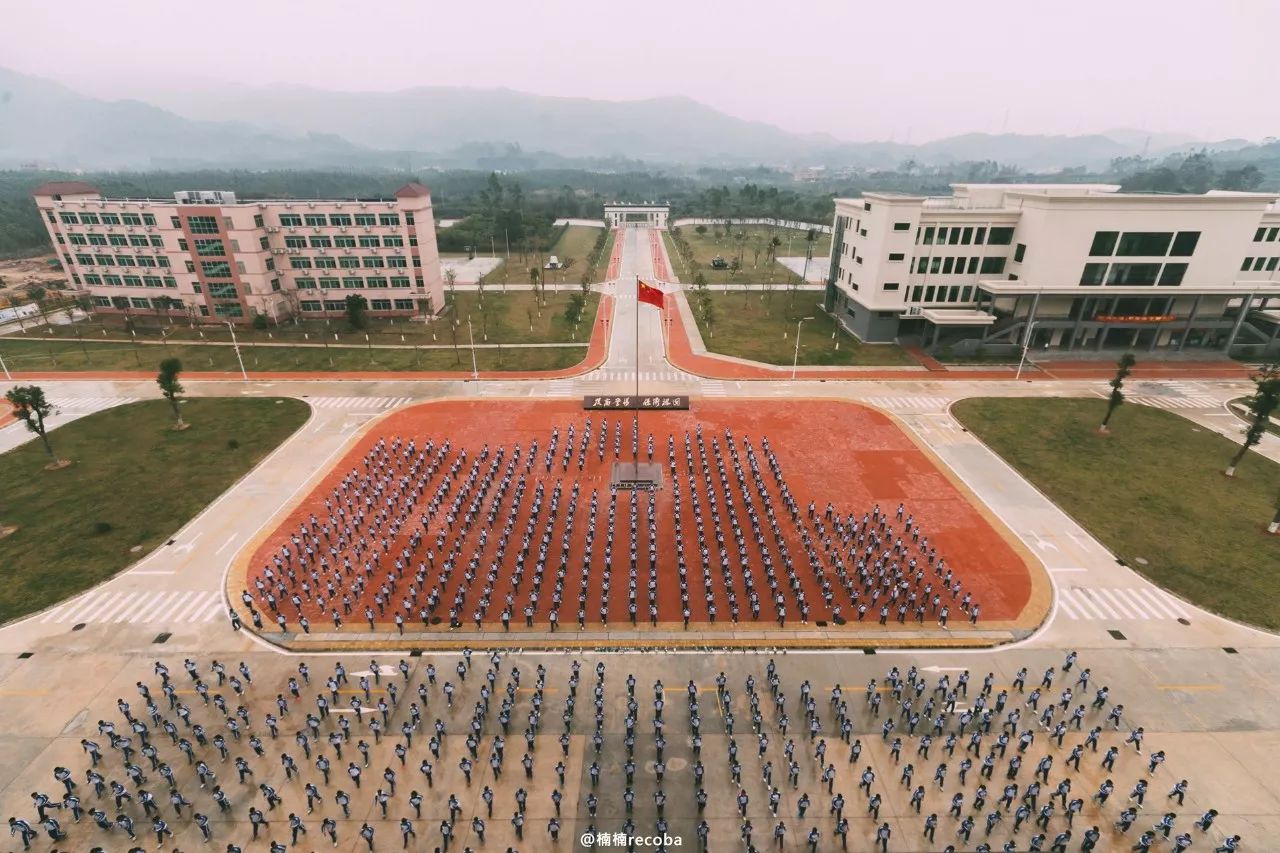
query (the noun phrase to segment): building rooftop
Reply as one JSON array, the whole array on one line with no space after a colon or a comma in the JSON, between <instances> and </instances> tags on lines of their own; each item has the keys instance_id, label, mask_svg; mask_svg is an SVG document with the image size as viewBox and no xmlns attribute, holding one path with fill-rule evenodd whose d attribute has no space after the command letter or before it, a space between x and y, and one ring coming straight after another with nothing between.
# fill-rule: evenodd
<instances>
[{"instance_id":1,"label":"building rooftop","mask_svg":"<svg viewBox=\"0 0 1280 853\"><path fill-rule=\"evenodd\" d=\"M80 181L50 181L42 184L30 192L33 197L39 196L98 194L100 190L89 183Z\"/></svg>"}]
</instances>

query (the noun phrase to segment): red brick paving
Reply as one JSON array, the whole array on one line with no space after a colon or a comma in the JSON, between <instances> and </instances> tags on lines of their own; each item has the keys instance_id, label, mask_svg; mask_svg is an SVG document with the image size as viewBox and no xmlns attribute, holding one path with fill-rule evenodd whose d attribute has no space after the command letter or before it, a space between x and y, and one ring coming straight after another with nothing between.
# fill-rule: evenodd
<instances>
[{"instance_id":1,"label":"red brick paving","mask_svg":"<svg viewBox=\"0 0 1280 853\"><path fill-rule=\"evenodd\" d=\"M675 433L693 622L705 623L704 590L684 461L683 434L702 424L717 495L722 495L710 444L729 426L746 469L744 441L751 439L815 620L829 615L806 559L797 530L784 510L759 442L767 435L792 493L802 508L812 499L820 512L829 500L840 514L868 512L876 502L890 514L901 500L983 610L983 621L1017 618L1032 593L1027 565L922 451L886 415L859 405L829 401L695 401L692 412L646 412L641 415L641 451L646 433L655 435L655 459L666 464L666 435ZM453 401L426 404L393 413L361 439L316 489L261 543L247 566L251 580L312 511L324 521L324 499L347 472L362 466L363 457L381 437L415 438L420 449L428 438L452 441L451 462L464 447L470 455L454 485L459 487L482 445L507 448L507 460L517 442L526 452L535 437L540 445L485 622L498 623L537 481L545 481L548 497L556 480L563 480L564 493L547 558L547 577L536 621L545 624L572 482L580 481L582 490L569 555L561 626L575 623L587 510L593 487L601 494L587 605L588 628L599 624L600 572L608 507L614 424L623 416L623 459L630 454L630 413L595 412L585 472L577 473L576 455L586 414L573 401L521 401ZM680 617L670 481L656 498L659 621L674 624ZM610 605L610 624L625 622L626 604L629 492L619 493ZM480 565L479 576L461 611L466 628L515 488L507 492ZM641 620L646 612L645 584L648 578L647 497L640 495L638 574ZM403 548L443 475L443 469L426 487L391 549L393 555ZM713 589L722 624L728 621L727 596L713 547ZM735 484L736 500L756 569L757 589L768 598L755 545ZM553 426L561 427L561 449L548 476L541 460ZM565 475L559 463L569 424L575 424L575 458ZM608 417L610 433L604 463L598 463L596 448L601 415ZM445 616L466 562L461 557L436 616ZM522 610L533 572L532 558L516 602L514 623L523 624ZM343 630L364 630L361 614L373 590L368 588ZM445 521L442 509L412 562L420 561ZM319 631L332 624L311 602L303 608ZM461 552L469 556L484 519L483 511ZM743 620L751 625L741 576L732 581L744 606ZM836 601L851 620L853 613L838 582ZM768 627L773 609L765 603L759 627ZM699 493L710 532L705 488L699 477ZM796 624L797 609L788 598L789 624ZM391 599L398 603L411 571ZM548 512L546 502L537 528L540 534ZM953 620L965 618L952 602ZM778 573L785 589L786 577L779 561ZM379 623L384 630L395 607ZM726 533L730 551L736 553L731 534ZM701 467L694 442L695 467ZM439 574L429 571L427 585Z\"/></svg>"}]
</instances>

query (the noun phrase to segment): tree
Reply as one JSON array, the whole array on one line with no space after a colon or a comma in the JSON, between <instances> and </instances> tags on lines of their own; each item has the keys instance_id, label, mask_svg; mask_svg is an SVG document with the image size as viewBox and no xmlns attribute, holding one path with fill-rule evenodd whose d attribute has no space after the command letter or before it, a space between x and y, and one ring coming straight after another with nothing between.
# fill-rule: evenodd
<instances>
[{"instance_id":1,"label":"tree","mask_svg":"<svg viewBox=\"0 0 1280 853\"><path fill-rule=\"evenodd\" d=\"M584 313L586 300L584 293L574 293L570 295L564 315L566 322L574 328L574 336L576 340L576 328L581 321Z\"/></svg>"},{"instance_id":2,"label":"tree","mask_svg":"<svg viewBox=\"0 0 1280 853\"><path fill-rule=\"evenodd\" d=\"M1111 390L1109 397L1105 416L1099 428L1099 432L1105 434L1108 430L1109 421L1117 408L1124 403L1125 398L1121 389L1124 381L1128 377L1136 363L1135 357L1130 353L1125 353L1117 363L1117 372L1110 382Z\"/></svg>"},{"instance_id":3,"label":"tree","mask_svg":"<svg viewBox=\"0 0 1280 853\"><path fill-rule=\"evenodd\" d=\"M1251 419L1241 447L1231 459L1224 473L1229 477L1233 477L1237 466L1248 450L1258 444L1269 427L1271 415L1280 404L1280 364L1272 364L1264 367L1251 377L1255 384L1255 391L1246 401L1246 405L1249 410Z\"/></svg>"},{"instance_id":4,"label":"tree","mask_svg":"<svg viewBox=\"0 0 1280 853\"><path fill-rule=\"evenodd\" d=\"M1275 512L1271 521L1268 525L1267 530L1268 534L1274 534L1280 531L1280 493L1279 491L1273 501L1273 505Z\"/></svg>"},{"instance_id":5,"label":"tree","mask_svg":"<svg viewBox=\"0 0 1280 853\"><path fill-rule=\"evenodd\" d=\"M352 294L345 297L345 315L348 325L353 329L364 329L367 325L367 313L368 303L364 296L356 294Z\"/></svg>"},{"instance_id":6,"label":"tree","mask_svg":"<svg viewBox=\"0 0 1280 853\"><path fill-rule=\"evenodd\" d=\"M175 429L185 429L187 425L184 421L179 404L179 397L185 390L179 380L179 376L183 369L180 359L171 357L161 361L156 379L158 385L164 398L168 400L176 420Z\"/></svg>"},{"instance_id":7,"label":"tree","mask_svg":"<svg viewBox=\"0 0 1280 853\"><path fill-rule=\"evenodd\" d=\"M6 394L6 398L13 407L13 415L25 423L28 430L38 435L53 464L58 463L47 434L46 419L57 411L47 399L42 388L35 385L13 387Z\"/></svg>"},{"instance_id":8,"label":"tree","mask_svg":"<svg viewBox=\"0 0 1280 853\"><path fill-rule=\"evenodd\" d=\"M561 272L561 282L566 281L565 276L576 263L576 259L572 257L566 257L561 260L560 274Z\"/></svg>"},{"instance_id":9,"label":"tree","mask_svg":"<svg viewBox=\"0 0 1280 853\"><path fill-rule=\"evenodd\" d=\"M702 315L710 337L714 338L714 324L717 318L716 310L708 292L702 307Z\"/></svg>"},{"instance_id":10,"label":"tree","mask_svg":"<svg viewBox=\"0 0 1280 853\"><path fill-rule=\"evenodd\" d=\"M529 275L535 298L535 302L540 306L542 305L542 291L541 287L542 279L542 271L538 266L529 267Z\"/></svg>"},{"instance_id":11,"label":"tree","mask_svg":"<svg viewBox=\"0 0 1280 853\"><path fill-rule=\"evenodd\" d=\"M447 267L444 271L443 275L446 289L448 294L448 304L453 305L456 301L456 284L457 274L453 267Z\"/></svg>"},{"instance_id":12,"label":"tree","mask_svg":"<svg viewBox=\"0 0 1280 853\"><path fill-rule=\"evenodd\" d=\"M694 230L699 236L707 234L707 226L703 224L699 224L695 226Z\"/></svg>"}]
</instances>

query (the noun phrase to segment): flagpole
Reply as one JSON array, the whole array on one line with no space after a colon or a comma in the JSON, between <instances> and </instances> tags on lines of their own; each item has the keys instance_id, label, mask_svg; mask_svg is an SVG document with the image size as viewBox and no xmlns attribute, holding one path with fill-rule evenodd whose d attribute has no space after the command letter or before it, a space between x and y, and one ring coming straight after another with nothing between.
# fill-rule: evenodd
<instances>
[{"instance_id":1,"label":"flagpole","mask_svg":"<svg viewBox=\"0 0 1280 853\"><path fill-rule=\"evenodd\" d=\"M639 318L640 312L639 287L640 281L638 273L635 278L635 295L636 299L635 312L635 391L633 425L633 463L636 477L638 478L638 447L639 437L638 420L640 397L639 346Z\"/></svg>"}]
</instances>

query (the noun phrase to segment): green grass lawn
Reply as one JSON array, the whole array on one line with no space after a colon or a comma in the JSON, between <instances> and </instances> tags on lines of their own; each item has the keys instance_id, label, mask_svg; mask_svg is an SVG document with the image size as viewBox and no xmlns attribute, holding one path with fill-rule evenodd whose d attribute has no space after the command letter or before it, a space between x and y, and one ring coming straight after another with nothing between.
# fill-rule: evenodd
<instances>
[{"instance_id":1,"label":"green grass lawn","mask_svg":"<svg viewBox=\"0 0 1280 853\"><path fill-rule=\"evenodd\" d=\"M676 273L683 282L691 283L698 272L702 272L710 283L717 284L730 282L759 283L769 281L782 284L796 275L776 261L766 262L763 248L766 241L775 236L782 241L777 250L777 256L804 256L807 248L804 232L794 229L759 226L734 226L732 235L747 234L747 240L741 243L724 233L721 226L707 225L705 234L697 234L693 225L680 228L680 233L690 244L694 252L694 261L691 266L683 263L668 232L663 234L669 257ZM831 236L820 232L813 244L813 258L810 269L825 268L830 252ZM718 255L731 262L740 252L742 269L734 279L730 270L714 270L710 265L713 258Z\"/></svg>"},{"instance_id":2,"label":"green grass lawn","mask_svg":"<svg viewBox=\"0 0 1280 853\"><path fill-rule=\"evenodd\" d=\"M566 343L586 340L589 336L599 303L599 293L586 293L586 302L581 320L575 330L564 317L571 296L580 290L546 291L544 305L539 305L532 291L510 291L504 294L499 286L486 286L482 310L478 291L460 291L456 293L453 315L464 323L470 316L477 342L488 341L510 343Z\"/></svg>"},{"instance_id":3,"label":"green grass lawn","mask_svg":"<svg viewBox=\"0 0 1280 853\"><path fill-rule=\"evenodd\" d=\"M1280 626L1280 541L1263 532L1273 513L1273 501L1280 478L1280 466L1255 453L1248 454L1231 480L1221 474L1238 445L1175 414L1135 404L1124 405L1112 418L1110 436L1102 437L1096 431L1106 409L1102 399L982 399L961 400L952 409L959 420L1129 565L1163 587L1220 614L1274 630Z\"/></svg>"},{"instance_id":4,"label":"green grass lawn","mask_svg":"<svg viewBox=\"0 0 1280 853\"><path fill-rule=\"evenodd\" d=\"M75 464L57 471L42 470L48 459L38 439L0 456L0 523L19 528L0 542L5 583L0 588L0 622L50 606L115 574L170 538L178 529L258 463L306 420L310 407L292 399L194 398L183 404L184 417L192 426L183 432L171 431L172 417L167 401L141 402L86 416L49 433L56 455ZM110 525L110 529L98 533L98 524Z\"/></svg>"},{"instance_id":5,"label":"green grass lawn","mask_svg":"<svg viewBox=\"0 0 1280 853\"><path fill-rule=\"evenodd\" d=\"M192 344L115 344L16 340L0 338L0 354L11 371L102 371L107 370L154 371L162 359L173 356L181 359L187 371L239 371L233 347ZM465 322L457 332L457 351L453 349L454 339L448 325L437 325L438 339L432 343L445 349L417 349L312 347L267 347L242 344L240 349L247 371L447 371L472 369ZM576 365L586 354L585 342L557 347L530 349L477 349L476 358L480 370L552 370ZM478 329L475 343L482 343Z\"/></svg>"},{"instance_id":6,"label":"green grass lawn","mask_svg":"<svg viewBox=\"0 0 1280 853\"><path fill-rule=\"evenodd\" d=\"M577 284L586 270L588 257L601 229L587 226L567 226L551 248L540 256L544 265L552 254L563 263L567 259L573 259L573 265L567 270L543 270L544 282L548 284ZM510 259L506 260L485 279L490 283L498 286L503 283L516 284L530 284L529 268L538 265L539 253L531 253L522 257L513 247ZM605 269L597 269L597 278L603 278ZM607 253L601 265L607 264Z\"/></svg>"},{"instance_id":7,"label":"green grass lawn","mask_svg":"<svg viewBox=\"0 0 1280 853\"><path fill-rule=\"evenodd\" d=\"M792 294L783 286L769 294L753 291L711 292L714 322L709 329L697 306L696 293L690 289L685 293L695 316L705 344L710 351L777 365L791 365L795 356L796 321L803 317L814 317L803 324L800 343L799 365L911 365L917 362L895 345L866 345L842 330L832 338L838 327L833 319L821 311L822 292L813 290L800 290Z\"/></svg>"}]
</instances>

